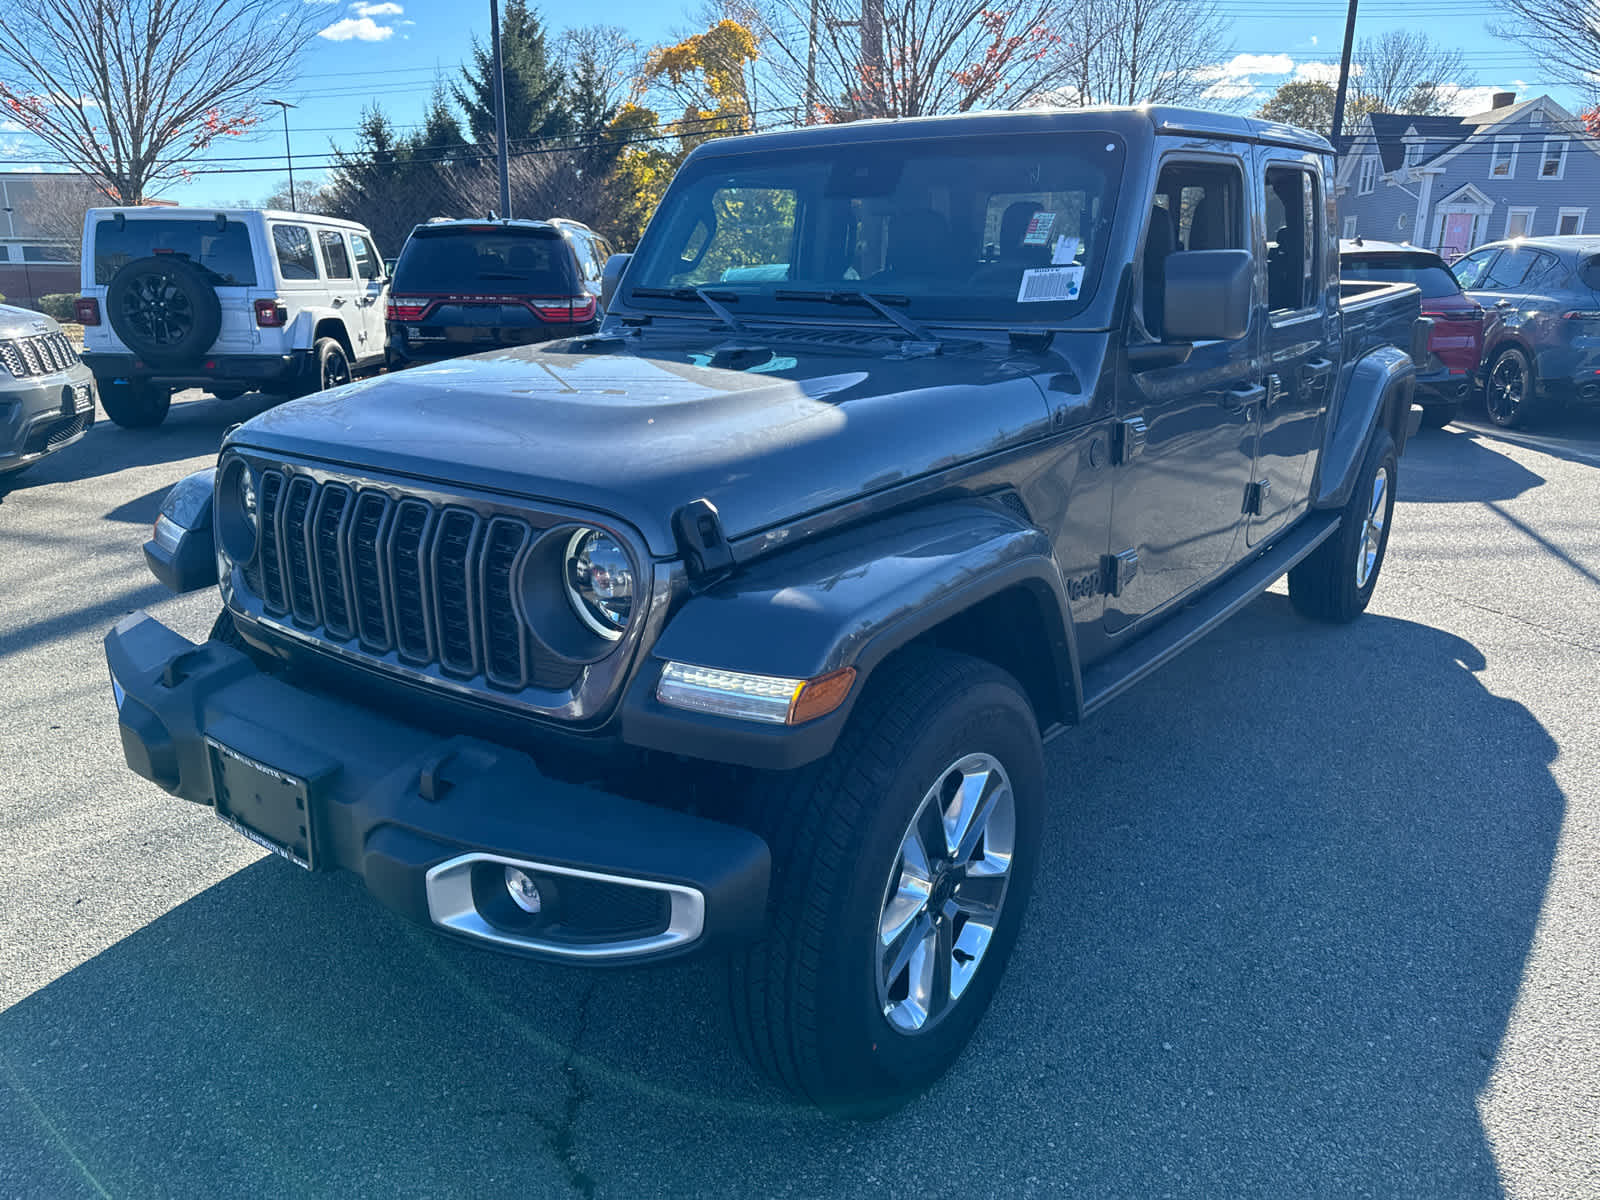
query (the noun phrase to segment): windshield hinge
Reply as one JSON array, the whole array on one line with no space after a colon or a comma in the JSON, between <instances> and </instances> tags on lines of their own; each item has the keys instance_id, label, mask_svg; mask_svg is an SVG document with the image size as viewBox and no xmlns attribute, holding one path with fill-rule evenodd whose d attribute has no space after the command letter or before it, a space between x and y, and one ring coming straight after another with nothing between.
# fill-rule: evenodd
<instances>
[{"instance_id":1,"label":"windshield hinge","mask_svg":"<svg viewBox=\"0 0 1600 1200\"><path fill-rule=\"evenodd\" d=\"M700 498L683 505L673 514L672 523L676 541L691 579L701 583L704 576L716 575L735 566L733 555L725 536L718 511L708 499Z\"/></svg>"},{"instance_id":2,"label":"windshield hinge","mask_svg":"<svg viewBox=\"0 0 1600 1200\"><path fill-rule=\"evenodd\" d=\"M1043 353L1049 349L1055 335L1054 330L1023 330L1013 329L1008 331L1011 349L1031 353Z\"/></svg>"}]
</instances>

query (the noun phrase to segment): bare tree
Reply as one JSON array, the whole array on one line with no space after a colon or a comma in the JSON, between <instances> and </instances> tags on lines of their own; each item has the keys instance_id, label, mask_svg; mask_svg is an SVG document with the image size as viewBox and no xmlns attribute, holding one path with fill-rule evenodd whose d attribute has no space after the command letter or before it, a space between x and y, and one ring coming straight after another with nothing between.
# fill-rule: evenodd
<instances>
[{"instance_id":1,"label":"bare tree","mask_svg":"<svg viewBox=\"0 0 1600 1200\"><path fill-rule=\"evenodd\" d=\"M1473 82L1467 71L1462 51L1440 45L1422 31L1396 29L1360 42L1353 60L1360 69L1352 73L1351 90L1360 107L1368 111L1428 115L1442 114L1448 110L1452 86L1470 86Z\"/></svg>"},{"instance_id":2,"label":"bare tree","mask_svg":"<svg viewBox=\"0 0 1600 1200\"><path fill-rule=\"evenodd\" d=\"M84 219L89 208L115 203L103 182L79 174L54 173L35 177L31 193L18 203L18 214L41 240L58 243L69 249L74 260L80 256Z\"/></svg>"},{"instance_id":3,"label":"bare tree","mask_svg":"<svg viewBox=\"0 0 1600 1200\"><path fill-rule=\"evenodd\" d=\"M244 134L258 119L256 106L266 88L284 83L319 23L317 6L276 0L0 0L0 105L69 164L85 174L104 180L121 203L139 203L153 183L174 179L219 139Z\"/></svg>"},{"instance_id":4,"label":"bare tree","mask_svg":"<svg viewBox=\"0 0 1600 1200\"><path fill-rule=\"evenodd\" d=\"M1228 25L1212 0L1073 0L1063 10L1064 26L1075 31L1055 52L1061 72L1060 89L1051 99L1063 103L1128 105L1142 103L1181 104L1228 99L1215 91L1219 78L1214 68L1229 55Z\"/></svg>"},{"instance_id":5,"label":"bare tree","mask_svg":"<svg viewBox=\"0 0 1600 1200\"><path fill-rule=\"evenodd\" d=\"M1589 0L1495 0L1496 5L1506 18L1505 22L1491 27L1497 36L1521 43L1539 63L1551 81L1565 83L1581 92L1592 101L1600 98L1600 10Z\"/></svg>"},{"instance_id":6,"label":"bare tree","mask_svg":"<svg viewBox=\"0 0 1600 1200\"><path fill-rule=\"evenodd\" d=\"M625 29L611 25L591 25L572 28L562 32L557 51L564 71L570 80L581 72L588 72L597 100L602 107L616 109L628 98L635 84L642 58L641 48Z\"/></svg>"},{"instance_id":7,"label":"bare tree","mask_svg":"<svg viewBox=\"0 0 1600 1200\"><path fill-rule=\"evenodd\" d=\"M1025 0L1001 7L981 0L751 0L740 20L755 34L760 51L760 107L803 122L877 116L913 116L1019 106L1052 87L1059 70L1051 52L1063 41L1056 22L1057 0Z\"/></svg>"}]
</instances>

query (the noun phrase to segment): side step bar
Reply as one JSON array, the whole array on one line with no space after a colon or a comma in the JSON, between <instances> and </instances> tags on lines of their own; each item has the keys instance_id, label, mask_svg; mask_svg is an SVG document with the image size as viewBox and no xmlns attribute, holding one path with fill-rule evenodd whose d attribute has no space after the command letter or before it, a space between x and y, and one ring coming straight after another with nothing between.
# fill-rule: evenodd
<instances>
[{"instance_id":1,"label":"side step bar","mask_svg":"<svg viewBox=\"0 0 1600 1200\"><path fill-rule=\"evenodd\" d=\"M1243 608L1338 530L1340 512L1311 512L1255 558L1237 566L1231 574L1160 625L1086 670L1082 678L1084 717L1097 710L1140 681Z\"/></svg>"}]
</instances>

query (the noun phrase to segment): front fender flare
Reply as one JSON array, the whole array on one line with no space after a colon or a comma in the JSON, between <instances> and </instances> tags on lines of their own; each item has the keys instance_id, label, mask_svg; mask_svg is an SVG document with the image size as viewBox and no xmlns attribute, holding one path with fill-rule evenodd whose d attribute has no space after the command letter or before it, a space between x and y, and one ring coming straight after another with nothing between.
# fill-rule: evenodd
<instances>
[{"instance_id":1,"label":"front fender flare","mask_svg":"<svg viewBox=\"0 0 1600 1200\"><path fill-rule=\"evenodd\" d=\"M742 765L792 768L828 753L872 670L892 652L982 600L1020 586L1035 598L1050 643L1039 651L1052 656L1060 691L1056 708L1070 719L1080 711L1078 670L1064 585L1047 537L995 503L964 499L900 514L770 557L690 600L672 618L631 687L622 712L623 738L632 744ZM766 725L668 708L655 701L655 687L666 661L777 676L811 678L851 666L858 672L849 698L831 714L797 727Z\"/></svg>"},{"instance_id":2,"label":"front fender flare","mask_svg":"<svg viewBox=\"0 0 1600 1200\"><path fill-rule=\"evenodd\" d=\"M181 594L218 584L218 569L212 524L212 514L215 468L206 468L183 478L169 490L161 505L155 537L142 546L147 565L155 577L171 591Z\"/></svg>"},{"instance_id":3,"label":"front fender flare","mask_svg":"<svg viewBox=\"0 0 1600 1200\"><path fill-rule=\"evenodd\" d=\"M1409 424L1411 399L1415 388L1416 371L1412 358L1402 349L1383 345L1362 356L1351 369L1348 382L1327 433L1312 494L1312 508L1342 508L1352 491L1373 431L1381 424L1393 432L1399 453L1403 451Z\"/></svg>"}]
</instances>

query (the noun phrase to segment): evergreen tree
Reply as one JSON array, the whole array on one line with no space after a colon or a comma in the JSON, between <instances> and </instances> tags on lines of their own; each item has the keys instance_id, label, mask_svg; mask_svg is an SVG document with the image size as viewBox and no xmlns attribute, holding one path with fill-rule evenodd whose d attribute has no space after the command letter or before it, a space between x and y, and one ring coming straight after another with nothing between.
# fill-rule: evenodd
<instances>
[{"instance_id":1,"label":"evergreen tree","mask_svg":"<svg viewBox=\"0 0 1600 1200\"><path fill-rule=\"evenodd\" d=\"M571 131L572 119L565 102L565 81L561 69L549 52L545 30L537 12L524 0L509 0L502 15L501 35L507 135L514 149L532 139L563 137ZM492 48L473 38L471 63L463 66L461 82L453 86L453 96L464 112L472 140L479 146L494 145L496 131Z\"/></svg>"},{"instance_id":2,"label":"evergreen tree","mask_svg":"<svg viewBox=\"0 0 1600 1200\"><path fill-rule=\"evenodd\" d=\"M423 155L437 162L454 164L462 160L463 153L470 145L464 133L460 119L450 104L443 81L436 79L420 133L416 139L416 147Z\"/></svg>"}]
</instances>

